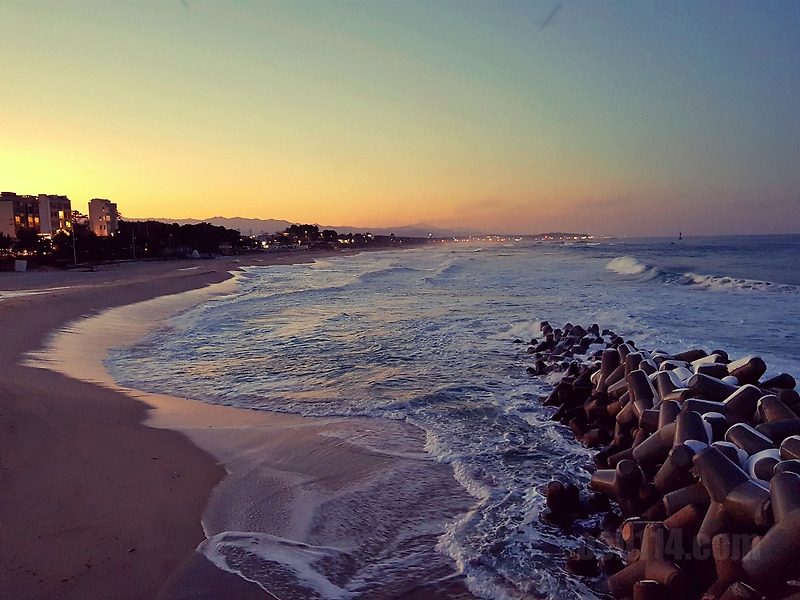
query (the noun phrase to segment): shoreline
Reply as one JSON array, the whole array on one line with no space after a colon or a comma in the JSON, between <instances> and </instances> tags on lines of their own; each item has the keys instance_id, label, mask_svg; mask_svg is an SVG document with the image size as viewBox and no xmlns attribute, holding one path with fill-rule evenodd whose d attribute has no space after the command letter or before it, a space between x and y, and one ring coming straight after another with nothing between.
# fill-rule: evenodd
<instances>
[{"instance_id":1,"label":"shoreline","mask_svg":"<svg viewBox=\"0 0 800 600\"><path fill-rule=\"evenodd\" d=\"M206 538L255 525L264 533L286 542L312 543L325 537L319 531L324 510L353 502L373 493L382 473L419 477L429 488L418 492L440 497L440 507L429 513L418 543L436 544L429 530L469 508L475 501L456 483L451 466L436 462L423 454L424 434L406 423L347 418L316 419L226 407L119 388L100 362L110 347L129 344L172 314L204 299L221 287L197 288L194 283L219 283L229 278L191 260L188 269L172 271L172 277L196 278L192 285L167 286L167 290L149 284L147 293L127 277L117 283L131 294L123 294L128 302L101 302L83 286L83 307L103 311L96 317L76 322L70 333L51 336L55 326L45 332L48 350L14 369L40 371L41 360L61 362L47 365L51 378L61 379L62 388L70 388L63 372L78 378L71 387L101 389L106 403L113 395L117 403L135 404L136 429L167 433L192 447L191 463L202 466L203 482L195 481L186 488L201 487L203 494L184 489L195 498L191 512L196 518L179 537L184 556L177 564L174 556L156 575L161 577L149 592L129 586L130 597L189 598L222 597L235 591L238 598L270 598L270 594L214 566L193 549ZM385 597L425 597L426 587L433 596L447 588L450 597L472 597L442 554L428 581L401 582ZM84 565L81 575L30 587L30 592L16 597L44 597L56 591L60 597L107 597L108 589L97 579L85 575L92 568ZM0 320L6 325L8 313L3 304L30 301L29 312L53 297L82 292L58 287L40 295L0 301ZM270 501L260 508L266 515L240 517L249 510L239 491L246 488L256 490ZM360 545L366 544L372 532L364 528L349 533L350 555L357 557ZM411 520L389 505L375 509L376 516ZM72 596L62 588L79 579L86 583ZM120 570L134 569L124 561L137 553L128 550L120 559ZM162 461L151 450L143 451L152 464ZM224 262L231 267L273 262ZM0 489L0 509L4 508L6 491ZM18 358L36 346L35 342L17 353ZM52 591L37 596L36 587L46 587ZM125 323L125 334L121 339L118 324ZM0 389L6 389L6 376L0 378ZM198 596L201 580L206 595ZM72 311L70 322L82 316ZM149 301L136 305L138 296ZM188 481L181 470L181 484ZM2 578L9 582L10 569ZM0 463L7 469L1 452ZM205 531L200 530L201 514ZM286 258L312 258L294 255Z\"/></svg>"},{"instance_id":2,"label":"shoreline","mask_svg":"<svg viewBox=\"0 0 800 600\"><path fill-rule=\"evenodd\" d=\"M0 281L3 290L14 292L0 301L0 320L5 334L0 356L4 368L0 376L0 514L6 515L0 522L6 540L16 540L0 549L0 596L22 598L104 598L111 589L118 598L154 597L159 587L184 560L185 549L203 540L200 518L207 496L224 475L224 468L180 433L146 427L147 406L116 391L21 363L28 352L40 349L52 333L69 322L115 306L141 301L158 295L179 293L228 279L241 262L235 259L215 261L185 261L107 265L92 272L41 271L4 275Z\"/></svg>"}]
</instances>

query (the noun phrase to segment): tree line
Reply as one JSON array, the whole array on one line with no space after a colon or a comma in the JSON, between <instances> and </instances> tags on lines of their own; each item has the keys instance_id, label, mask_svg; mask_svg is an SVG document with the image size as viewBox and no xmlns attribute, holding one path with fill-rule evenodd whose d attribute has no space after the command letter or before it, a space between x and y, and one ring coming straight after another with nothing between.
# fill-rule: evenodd
<instances>
[{"instance_id":1,"label":"tree line","mask_svg":"<svg viewBox=\"0 0 800 600\"><path fill-rule=\"evenodd\" d=\"M205 223L182 225L157 221L119 221L117 230L112 236L97 236L84 220L73 219L71 232L60 232L50 237L40 235L32 229L21 228L14 238L0 234L0 270L12 270L14 259L23 258L29 261L31 267L46 265L65 268L75 264L109 261L197 256L208 257L221 253L232 254L287 248L315 248L320 249L384 247L425 242L419 239L356 233L341 234L331 229L320 230L317 225L303 224L292 225L283 231L258 237L244 236L237 230Z\"/></svg>"},{"instance_id":2,"label":"tree line","mask_svg":"<svg viewBox=\"0 0 800 600\"><path fill-rule=\"evenodd\" d=\"M252 239L241 235L238 231L205 223L181 225L152 221L131 221L119 220L117 232L110 236L98 236L84 223L76 221L72 223L72 232L59 232L50 238L40 235L31 229L21 228L15 238L0 235L0 249L7 263L18 258L25 258L35 265L47 265L65 267L72 264L132 259L161 258L175 256L191 255L195 250L201 255L211 255L219 252L221 246L226 246L236 253L255 246Z\"/></svg>"}]
</instances>

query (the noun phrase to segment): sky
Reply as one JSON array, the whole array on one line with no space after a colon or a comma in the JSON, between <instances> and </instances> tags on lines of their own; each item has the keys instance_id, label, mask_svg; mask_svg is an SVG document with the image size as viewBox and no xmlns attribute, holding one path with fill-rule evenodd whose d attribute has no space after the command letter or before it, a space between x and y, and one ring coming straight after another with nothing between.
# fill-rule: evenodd
<instances>
[{"instance_id":1,"label":"sky","mask_svg":"<svg viewBox=\"0 0 800 600\"><path fill-rule=\"evenodd\" d=\"M123 217L173 219L227 216L371 227L417 224L496 233L582 232L608 236L800 233L800 1L531 1L303 0L258 2L209 0L0 1L0 187L4 191L68 195L78 210L96 196L116 202Z\"/></svg>"}]
</instances>

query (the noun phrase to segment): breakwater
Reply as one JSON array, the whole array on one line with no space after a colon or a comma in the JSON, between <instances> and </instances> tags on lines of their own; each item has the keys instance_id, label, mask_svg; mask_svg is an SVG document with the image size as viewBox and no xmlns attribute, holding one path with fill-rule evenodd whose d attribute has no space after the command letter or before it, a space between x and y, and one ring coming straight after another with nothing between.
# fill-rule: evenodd
<instances>
[{"instance_id":1,"label":"breakwater","mask_svg":"<svg viewBox=\"0 0 800 600\"><path fill-rule=\"evenodd\" d=\"M526 368L532 376L559 377L543 404L557 408L552 418L569 427L581 443L596 450L588 489L581 489L571 481L551 480L544 489L547 507L540 516L547 523L567 530L591 514L597 524L594 533L599 543L569 553L564 568L617 598L653 599L658 598L747 599L800 598L800 563L795 559L800 547L800 399L793 376L783 373L766 379L767 364L757 355L732 360L724 350L691 349L671 354L659 349L646 350L606 329L567 324L557 329L543 321L540 335L527 348L532 364Z\"/></svg>"}]
</instances>

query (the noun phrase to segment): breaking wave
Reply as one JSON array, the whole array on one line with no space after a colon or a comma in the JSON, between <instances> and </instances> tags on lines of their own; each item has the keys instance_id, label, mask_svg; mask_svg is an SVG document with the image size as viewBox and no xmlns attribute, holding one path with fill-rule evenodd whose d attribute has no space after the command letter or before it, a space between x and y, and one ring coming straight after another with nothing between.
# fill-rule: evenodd
<instances>
[{"instance_id":1,"label":"breaking wave","mask_svg":"<svg viewBox=\"0 0 800 600\"><path fill-rule=\"evenodd\" d=\"M626 279L643 282L653 281L690 286L712 291L746 291L796 293L800 292L799 286L736 277L699 274L690 272L684 273L671 272L642 262L631 256L622 256L610 260L606 265L606 269L615 273Z\"/></svg>"}]
</instances>

